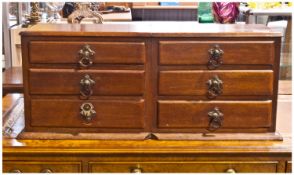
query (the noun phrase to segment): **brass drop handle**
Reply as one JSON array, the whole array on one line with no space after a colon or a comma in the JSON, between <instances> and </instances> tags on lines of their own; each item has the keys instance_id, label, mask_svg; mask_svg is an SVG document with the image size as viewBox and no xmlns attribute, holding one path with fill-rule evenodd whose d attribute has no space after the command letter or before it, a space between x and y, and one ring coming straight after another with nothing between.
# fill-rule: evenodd
<instances>
[{"instance_id":1,"label":"brass drop handle","mask_svg":"<svg viewBox=\"0 0 294 175\"><path fill-rule=\"evenodd\" d=\"M207 98L212 99L213 99L222 94L223 90L223 82L216 74L212 79L208 80L206 84L207 84L208 91L207 94Z\"/></svg>"},{"instance_id":2,"label":"brass drop handle","mask_svg":"<svg viewBox=\"0 0 294 175\"><path fill-rule=\"evenodd\" d=\"M222 126L223 120L223 116L224 116L223 114L218 107L215 107L212 111L208 112L209 120L209 125L208 130L210 131L214 131L218 129Z\"/></svg>"},{"instance_id":3,"label":"brass drop handle","mask_svg":"<svg viewBox=\"0 0 294 175\"><path fill-rule=\"evenodd\" d=\"M80 93L82 97L89 98L93 93L93 89L92 89L96 82L92 79L91 78L87 73L80 81Z\"/></svg>"},{"instance_id":4,"label":"brass drop handle","mask_svg":"<svg viewBox=\"0 0 294 175\"><path fill-rule=\"evenodd\" d=\"M9 172L11 173L22 173L22 171L18 169L14 169Z\"/></svg>"},{"instance_id":5,"label":"brass drop handle","mask_svg":"<svg viewBox=\"0 0 294 175\"><path fill-rule=\"evenodd\" d=\"M43 171L42 169L40 173L53 173L53 171L49 169L43 169Z\"/></svg>"},{"instance_id":6,"label":"brass drop handle","mask_svg":"<svg viewBox=\"0 0 294 175\"><path fill-rule=\"evenodd\" d=\"M219 45L215 45L214 47L208 50L209 56L209 60L207 64L208 69L213 70L211 69L216 69L218 67L223 63L222 58L222 54L223 56L224 52L220 47Z\"/></svg>"},{"instance_id":7,"label":"brass drop handle","mask_svg":"<svg viewBox=\"0 0 294 175\"><path fill-rule=\"evenodd\" d=\"M83 49L80 49L78 53L79 61L79 65L83 68L87 68L93 64L93 58L95 54L95 51L92 50L89 45L85 45L81 48Z\"/></svg>"},{"instance_id":8,"label":"brass drop handle","mask_svg":"<svg viewBox=\"0 0 294 175\"><path fill-rule=\"evenodd\" d=\"M80 108L80 112L81 116L86 122L90 122L96 115L96 111L94 110L94 106L90 103L83 103Z\"/></svg>"},{"instance_id":9,"label":"brass drop handle","mask_svg":"<svg viewBox=\"0 0 294 175\"><path fill-rule=\"evenodd\" d=\"M226 173L236 173L236 171L234 169L230 168L226 170Z\"/></svg>"},{"instance_id":10,"label":"brass drop handle","mask_svg":"<svg viewBox=\"0 0 294 175\"><path fill-rule=\"evenodd\" d=\"M142 173L142 169L140 168L135 168L131 170L131 173Z\"/></svg>"}]
</instances>

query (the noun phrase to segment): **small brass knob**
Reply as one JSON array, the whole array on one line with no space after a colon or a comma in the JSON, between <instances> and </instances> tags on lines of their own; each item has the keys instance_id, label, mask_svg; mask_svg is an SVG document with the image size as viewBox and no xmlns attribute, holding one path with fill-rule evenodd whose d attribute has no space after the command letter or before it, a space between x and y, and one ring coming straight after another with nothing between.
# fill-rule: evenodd
<instances>
[{"instance_id":1,"label":"small brass knob","mask_svg":"<svg viewBox=\"0 0 294 175\"><path fill-rule=\"evenodd\" d=\"M14 169L9 172L11 173L22 173L21 170L17 169Z\"/></svg>"},{"instance_id":2,"label":"small brass knob","mask_svg":"<svg viewBox=\"0 0 294 175\"><path fill-rule=\"evenodd\" d=\"M91 49L89 45L84 45L81 50L79 50L78 54L79 60L80 58L79 63L82 68L87 68L93 64L93 59L92 61L94 54L95 56L95 52Z\"/></svg>"},{"instance_id":3,"label":"small brass knob","mask_svg":"<svg viewBox=\"0 0 294 175\"><path fill-rule=\"evenodd\" d=\"M80 81L80 92L81 96L86 98L88 99L93 93L93 89L92 89L96 82L92 79L91 79L90 75L86 74Z\"/></svg>"},{"instance_id":4,"label":"small brass knob","mask_svg":"<svg viewBox=\"0 0 294 175\"><path fill-rule=\"evenodd\" d=\"M236 173L236 171L234 169L230 168L226 170L226 173Z\"/></svg>"},{"instance_id":5,"label":"small brass knob","mask_svg":"<svg viewBox=\"0 0 294 175\"><path fill-rule=\"evenodd\" d=\"M41 170L41 173L53 173L53 171L49 169L45 169Z\"/></svg>"},{"instance_id":6,"label":"small brass knob","mask_svg":"<svg viewBox=\"0 0 294 175\"><path fill-rule=\"evenodd\" d=\"M208 88L207 94L207 98L212 99L213 99L222 94L223 90L223 82L216 74L212 79L208 80L206 84L207 84L207 90Z\"/></svg>"},{"instance_id":7,"label":"small brass knob","mask_svg":"<svg viewBox=\"0 0 294 175\"><path fill-rule=\"evenodd\" d=\"M131 170L131 173L142 173L142 169L140 168L135 168Z\"/></svg>"},{"instance_id":8,"label":"small brass knob","mask_svg":"<svg viewBox=\"0 0 294 175\"><path fill-rule=\"evenodd\" d=\"M216 69L218 67L223 63L222 60L222 56L224 53L224 52L220 47L219 45L215 45L214 47L208 50L209 56L209 60L207 64L208 69L213 70L211 69Z\"/></svg>"},{"instance_id":9,"label":"small brass knob","mask_svg":"<svg viewBox=\"0 0 294 175\"><path fill-rule=\"evenodd\" d=\"M81 112L80 110L80 113L82 117L86 122L90 122L96 115L96 111L94 110L94 106L90 103L83 103L80 108Z\"/></svg>"},{"instance_id":10,"label":"small brass knob","mask_svg":"<svg viewBox=\"0 0 294 175\"><path fill-rule=\"evenodd\" d=\"M209 124L209 126L208 130L210 131L214 131L218 129L222 126L223 118L224 115L223 114L219 109L218 107L215 107L212 111L208 112L209 120L210 118Z\"/></svg>"}]
</instances>

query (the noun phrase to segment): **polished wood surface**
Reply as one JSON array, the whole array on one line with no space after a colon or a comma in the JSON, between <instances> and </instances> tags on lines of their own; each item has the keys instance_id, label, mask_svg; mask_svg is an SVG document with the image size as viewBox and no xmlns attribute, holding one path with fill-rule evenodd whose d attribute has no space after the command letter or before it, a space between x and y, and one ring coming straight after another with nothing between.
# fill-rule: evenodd
<instances>
[{"instance_id":1,"label":"polished wood surface","mask_svg":"<svg viewBox=\"0 0 294 175\"><path fill-rule=\"evenodd\" d=\"M258 102L252 101L226 101L206 102L184 101L158 101L158 112L159 110L158 122L159 128L175 128L173 129L189 128L189 131L192 132L197 128L202 128L203 132L207 132L210 121L208 117L206 117L207 113L211 111L217 106L220 110L222 114L223 112L224 118L221 126L222 127L213 132L225 131L231 128L237 128L239 132L243 129L254 128L265 128L271 126L271 120L272 116L271 112L272 104L270 100L268 101L262 101ZM178 120L178 116L181 116L181 120Z\"/></svg>"},{"instance_id":2,"label":"polished wood surface","mask_svg":"<svg viewBox=\"0 0 294 175\"><path fill-rule=\"evenodd\" d=\"M51 173L77 173L81 172L81 163L79 162L61 162L63 161L57 162L49 162L51 161L45 162L33 162L15 161L5 161L3 169L3 172L7 172L14 173L18 172L23 173L29 173L33 172L40 173L46 173L44 172Z\"/></svg>"},{"instance_id":3,"label":"polished wood surface","mask_svg":"<svg viewBox=\"0 0 294 175\"><path fill-rule=\"evenodd\" d=\"M2 79L3 91L3 95L5 95L8 93L23 93L23 85L22 68L20 67L11 67L13 68L8 68L3 72L2 73Z\"/></svg>"},{"instance_id":4,"label":"polished wood surface","mask_svg":"<svg viewBox=\"0 0 294 175\"><path fill-rule=\"evenodd\" d=\"M85 44L90 45L90 48L96 52L94 63L101 63L124 64L143 64L145 61L145 42L98 42L86 41L74 42L70 39L72 41L34 41L30 42L30 63L56 63L60 64L69 63L76 63L78 59L78 52L82 49Z\"/></svg>"},{"instance_id":5,"label":"polished wood surface","mask_svg":"<svg viewBox=\"0 0 294 175\"><path fill-rule=\"evenodd\" d=\"M159 95L182 95L193 96L197 95L206 96L207 94L207 81L214 78L216 75L222 82L223 89L221 96L235 96L237 100L240 96L252 95L261 96L271 96L273 93L273 71L269 70L260 70L256 71L250 70L216 70L212 71L200 70L180 71L160 71L159 76Z\"/></svg>"},{"instance_id":6,"label":"polished wood surface","mask_svg":"<svg viewBox=\"0 0 294 175\"><path fill-rule=\"evenodd\" d=\"M239 172L291 172L291 125L288 125L288 119L291 119L291 104L291 95L280 97L280 102L278 106L280 109L278 115L284 117L277 117L280 121L277 130L283 132L283 141L262 141L258 140L252 141L217 141L213 140L199 141L182 141L150 140L139 141L103 140L57 140L3 139L3 172L9 172L15 170L19 170L23 172L40 172L43 170L49 169L55 172L130 172L137 168L141 169L142 172L226 172L229 168ZM21 95L8 95L3 98L3 111L9 109L15 102L21 98ZM288 100L286 104L284 100Z\"/></svg>"},{"instance_id":7,"label":"polished wood surface","mask_svg":"<svg viewBox=\"0 0 294 175\"><path fill-rule=\"evenodd\" d=\"M127 36L170 37L240 37L244 36L249 37L281 37L281 33L273 31L269 28L263 25L253 25L233 24L235 25L227 24L199 24L196 22L147 22L148 23L142 22L144 23L104 24L100 25L96 24L39 24L32 27L28 30L24 32L20 32L22 36L61 36L59 35L68 36Z\"/></svg>"},{"instance_id":8,"label":"polished wood surface","mask_svg":"<svg viewBox=\"0 0 294 175\"><path fill-rule=\"evenodd\" d=\"M84 131L87 132L94 132L109 131L107 132L115 131L115 129L128 129L131 133L130 129L137 129L135 132L142 131L144 124L144 100L87 100L86 102L93 104L96 115L90 121L86 121L83 117L80 116L80 112L81 104L86 103L82 100L65 99L64 97L56 99L49 98L49 99L41 98L43 99L31 99L31 118L25 118L29 120L30 125L26 127L26 131L39 131L54 130L54 132L72 130L75 132L78 128L85 128ZM43 119L45 110L46 111L46 115L51 117L45 120ZM78 130L82 132L82 129ZM44 128L37 128L42 127Z\"/></svg>"},{"instance_id":9,"label":"polished wood surface","mask_svg":"<svg viewBox=\"0 0 294 175\"><path fill-rule=\"evenodd\" d=\"M134 70L86 70L64 69L29 69L30 77L30 86L31 94L46 94L59 95L57 94L65 95L63 94L72 95L79 95L81 90L79 84L77 87L77 83L84 79L85 75L89 75L90 77L95 83L92 88L93 92L93 95L136 95L140 96L144 94L145 76L144 71Z\"/></svg>"},{"instance_id":10,"label":"polished wood surface","mask_svg":"<svg viewBox=\"0 0 294 175\"><path fill-rule=\"evenodd\" d=\"M236 41L232 41L218 40L213 37L212 41L206 39L205 41L160 41L159 46L159 60L161 65L182 65L199 64L206 65L209 58L208 50L213 48L216 44L222 49L224 53L222 57L223 65L238 65L242 64L249 65L256 65L260 64L262 65L273 64L274 56L274 41L259 41L256 39L248 40L247 41L245 37L243 41L239 37Z\"/></svg>"},{"instance_id":11,"label":"polished wood surface","mask_svg":"<svg viewBox=\"0 0 294 175\"><path fill-rule=\"evenodd\" d=\"M216 104L220 106L227 104L225 100L246 101L248 106L232 110L233 114L228 114L227 121L240 120L245 124L240 127L226 124L223 131L237 133L247 132L254 133L275 133L277 95L280 48L280 35L263 26L257 25L208 25L186 22L179 23L150 23L87 25L49 25L44 29L45 25L37 25L22 34L22 42L25 96L25 118L27 131L44 131L48 132L65 131L73 133L96 131L110 133L103 129L102 123L106 124L105 128L116 126L117 120L123 123L124 119L129 119L123 130L113 130L114 132L131 133L142 131L152 133L169 132L173 133L178 132L203 133L197 129L186 125L190 122L197 111L201 114L196 120L204 121L209 119L207 111L212 105L203 105L204 110L198 109L191 113L175 109L175 115L170 114L159 116L158 100L163 101L189 100L196 104ZM124 113L120 116L121 108L112 110L105 107L105 114L110 116L106 123L102 122L108 117L102 117L102 121L94 120L92 125L99 128L84 127L78 117L80 109L78 104L89 101L95 103L94 108L100 105L94 101L98 99L102 101L117 100L144 100L144 106L140 112L130 113ZM222 64L214 70L209 69L207 65L210 58L208 51L217 44L224 51ZM216 76L223 81L223 93L214 99L207 99L206 95L209 91L207 82ZM94 63L86 68L81 67L79 61L79 53L86 43L96 54L91 57ZM89 98L81 98L83 89L80 84L81 78L87 74L96 82ZM168 123L160 124L161 119L168 119L172 115L173 124L177 128L160 129ZM246 123L238 117L244 115L248 112L249 118ZM54 111L58 108L58 113L51 114L55 117L47 117L47 111ZM127 104L123 107L132 112L133 105ZM59 99L70 99L62 106ZM232 108L231 104L224 106L226 112ZM185 121L181 121L181 115L186 115ZM66 119L69 125L61 126ZM84 52L84 57L88 59L88 53ZM175 60L182 60L178 64L174 64ZM199 126L204 127L205 122L201 122ZM254 107L251 114L247 111ZM160 59L165 59L163 66ZM56 101L57 106L49 101ZM69 52L61 51L62 47ZM134 114L141 116L136 119ZM201 53L199 57L193 56ZM40 103L38 107L36 100ZM221 104L217 100L222 100ZM248 130L244 129L247 125ZM67 111L76 111L71 113Z\"/></svg>"},{"instance_id":12,"label":"polished wood surface","mask_svg":"<svg viewBox=\"0 0 294 175\"><path fill-rule=\"evenodd\" d=\"M230 170L239 173L249 172L254 173L269 172L273 173L276 172L278 162L272 161L256 162L252 161L252 162L248 161L232 162L234 163L224 161L224 162L203 161L195 162L143 162L138 164L137 162L113 162L109 163L99 162L90 162L89 164L90 172L94 172L102 173L100 172L109 173L116 173L114 172L127 173L132 172L139 169L142 173L171 173L175 172L182 173L197 173L201 172L204 173L219 172L226 173ZM114 165L117 168L113 168Z\"/></svg>"}]
</instances>

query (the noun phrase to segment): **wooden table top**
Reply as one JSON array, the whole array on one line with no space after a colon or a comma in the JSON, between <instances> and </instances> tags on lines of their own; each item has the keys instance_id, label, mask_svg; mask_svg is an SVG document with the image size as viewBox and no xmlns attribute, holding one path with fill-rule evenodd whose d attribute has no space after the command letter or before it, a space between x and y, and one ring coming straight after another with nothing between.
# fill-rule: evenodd
<instances>
[{"instance_id":1,"label":"wooden table top","mask_svg":"<svg viewBox=\"0 0 294 175\"><path fill-rule=\"evenodd\" d=\"M21 35L28 36L32 36L36 35L41 36L109 36L129 36L152 37L281 37L282 34L269 28L264 25L256 24L250 24L246 25L242 24L200 24L197 22L176 22L160 21L158 22L135 22L116 23L94 24L41 24L35 25L25 31L21 32Z\"/></svg>"}]
</instances>

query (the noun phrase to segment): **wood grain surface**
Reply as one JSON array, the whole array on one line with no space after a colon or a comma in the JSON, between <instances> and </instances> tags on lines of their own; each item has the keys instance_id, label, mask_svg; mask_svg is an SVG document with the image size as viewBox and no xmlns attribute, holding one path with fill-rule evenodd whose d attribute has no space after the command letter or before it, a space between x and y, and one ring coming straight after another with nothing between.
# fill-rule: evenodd
<instances>
[{"instance_id":1,"label":"wood grain surface","mask_svg":"<svg viewBox=\"0 0 294 175\"><path fill-rule=\"evenodd\" d=\"M159 60L160 64L165 65L184 65L199 64L206 65L209 59L209 55L208 51L217 44L224 53L222 57L223 65L238 65L242 64L247 65L256 65L261 64L265 65L269 64L273 64L274 56L274 41L237 41L213 40L211 41L160 41L159 46Z\"/></svg>"},{"instance_id":2,"label":"wood grain surface","mask_svg":"<svg viewBox=\"0 0 294 175\"><path fill-rule=\"evenodd\" d=\"M108 42L101 42L81 41L77 42L69 41L66 42L62 41L32 41L29 46L30 48L30 63L56 63L60 64L69 63L77 63L79 60L78 52L86 45L89 45L90 47L95 53L93 57L93 61L94 63L130 64L143 64L145 61L145 46L144 42L118 42L114 41Z\"/></svg>"},{"instance_id":3,"label":"wood grain surface","mask_svg":"<svg viewBox=\"0 0 294 175\"><path fill-rule=\"evenodd\" d=\"M220 96L232 95L237 97L242 96L251 95L260 96L258 95L271 96L273 93L273 71L269 70L263 70L265 71L257 70L219 70L221 71L191 70L180 71L161 71L159 74L159 95L183 95L192 96L197 95L206 96L208 90L208 86L207 84L208 80L212 79L216 76L222 81L223 87L222 93Z\"/></svg>"},{"instance_id":4,"label":"wood grain surface","mask_svg":"<svg viewBox=\"0 0 294 175\"><path fill-rule=\"evenodd\" d=\"M47 94L78 95L80 94L81 88L80 81L84 79L86 74L90 76L90 77L95 83L91 89L93 90L93 95L134 95L143 96L145 89L145 74L143 70L86 70L64 69L29 69L30 79L30 94Z\"/></svg>"}]
</instances>

